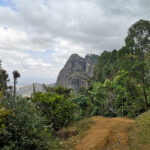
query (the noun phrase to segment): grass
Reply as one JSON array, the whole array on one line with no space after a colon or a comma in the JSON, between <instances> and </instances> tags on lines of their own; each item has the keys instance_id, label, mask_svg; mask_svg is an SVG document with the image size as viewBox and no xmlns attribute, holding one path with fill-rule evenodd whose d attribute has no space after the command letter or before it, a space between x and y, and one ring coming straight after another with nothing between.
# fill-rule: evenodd
<instances>
[{"instance_id":1,"label":"grass","mask_svg":"<svg viewBox=\"0 0 150 150\"><path fill-rule=\"evenodd\" d=\"M150 150L150 111L149 111L147 112L146 112L138 116L131 130L130 137L129 135L130 150Z\"/></svg>"},{"instance_id":2,"label":"grass","mask_svg":"<svg viewBox=\"0 0 150 150\"><path fill-rule=\"evenodd\" d=\"M73 135L68 138L64 137L65 138L56 138L50 142L50 149L57 150L72 150L73 148L81 139L86 133L87 130L89 129L90 125L92 122L90 119L84 119L80 121L78 121L74 123L70 126L67 128L63 129L60 131L58 132L61 132L63 135L63 132L67 132L68 130L68 132L74 130L72 131L76 131L77 134Z\"/></svg>"}]
</instances>

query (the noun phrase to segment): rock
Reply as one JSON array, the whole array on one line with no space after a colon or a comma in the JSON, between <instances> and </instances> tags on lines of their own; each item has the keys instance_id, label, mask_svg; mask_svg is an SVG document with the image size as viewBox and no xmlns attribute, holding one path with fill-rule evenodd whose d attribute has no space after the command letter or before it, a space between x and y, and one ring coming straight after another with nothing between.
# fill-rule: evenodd
<instances>
[{"instance_id":1,"label":"rock","mask_svg":"<svg viewBox=\"0 0 150 150\"><path fill-rule=\"evenodd\" d=\"M66 63L64 67L60 72L57 78L56 86L62 86L67 88L71 88L76 92L78 92L81 86L87 88L88 84L88 79L92 77L93 77L94 73L94 68L98 60L98 56L96 55L86 55L85 59L76 54L72 54Z\"/></svg>"}]
</instances>

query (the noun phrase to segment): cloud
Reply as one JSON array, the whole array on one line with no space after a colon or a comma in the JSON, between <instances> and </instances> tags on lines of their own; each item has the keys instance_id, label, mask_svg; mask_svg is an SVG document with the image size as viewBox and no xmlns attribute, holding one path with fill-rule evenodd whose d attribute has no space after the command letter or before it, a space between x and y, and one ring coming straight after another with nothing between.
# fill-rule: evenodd
<instances>
[{"instance_id":1,"label":"cloud","mask_svg":"<svg viewBox=\"0 0 150 150\"><path fill-rule=\"evenodd\" d=\"M69 56L73 53L77 53L83 57L86 53L94 53L99 54L105 50L118 49L124 45L124 40L127 34L127 30L132 24L140 19L150 19L150 0L125 0L127 1L117 0L112 1L108 0L42 0L20 0L2 0L0 4L0 59L2 59L4 66L11 75L12 70L16 69L20 71L22 75L20 83L34 82L51 82L56 80L58 73L65 63Z\"/></svg>"}]
</instances>

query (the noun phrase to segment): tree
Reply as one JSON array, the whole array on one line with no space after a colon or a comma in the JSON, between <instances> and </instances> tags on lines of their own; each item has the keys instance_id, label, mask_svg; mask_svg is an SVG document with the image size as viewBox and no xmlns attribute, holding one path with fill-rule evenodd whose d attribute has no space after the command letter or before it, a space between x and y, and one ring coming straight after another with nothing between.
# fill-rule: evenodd
<instances>
[{"instance_id":1,"label":"tree","mask_svg":"<svg viewBox=\"0 0 150 150\"><path fill-rule=\"evenodd\" d=\"M69 98L70 96L70 94L72 90L71 88L66 88L59 86L54 88L56 89L55 90L56 94L60 95L64 95L65 98Z\"/></svg>"},{"instance_id":2,"label":"tree","mask_svg":"<svg viewBox=\"0 0 150 150\"><path fill-rule=\"evenodd\" d=\"M7 84L9 80L8 78L8 74L7 74L6 70L3 69L1 65L1 60L0 62L0 91L4 94L2 95L6 95L6 92L8 88Z\"/></svg>"},{"instance_id":3,"label":"tree","mask_svg":"<svg viewBox=\"0 0 150 150\"><path fill-rule=\"evenodd\" d=\"M95 114L100 114L104 115L106 111L110 108L113 110L117 110L117 115L127 115L131 117L134 117L145 110L146 111L148 110L148 106L150 106L150 48L150 21L140 20L134 24L129 28L127 36L125 40L125 46L118 51L114 50L111 52L104 51L99 58L99 61L96 67L96 71L94 78L95 83L94 84L90 82L92 88L90 88L90 93L95 106L95 111L94 109ZM111 83L110 85L109 87L109 83Z\"/></svg>"},{"instance_id":4,"label":"tree","mask_svg":"<svg viewBox=\"0 0 150 150\"><path fill-rule=\"evenodd\" d=\"M100 83L101 82L98 82L94 83L92 91L89 91L91 99L93 100L93 105L95 106L94 111L92 114L95 115L104 115L106 113L107 109L107 103L106 96L107 90L105 90L105 88L104 84Z\"/></svg>"},{"instance_id":5,"label":"tree","mask_svg":"<svg viewBox=\"0 0 150 150\"><path fill-rule=\"evenodd\" d=\"M129 28L128 33L128 35L125 41L126 43L126 48L132 56L134 59L134 63L130 68L130 73L132 70L132 75L137 78L138 83L142 85L143 93L143 99L146 112L148 109L147 94L146 90L147 86L147 82L145 77L146 77L147 70L148 68L146 64L146 60L145 57L146 53L150 51L150 22L148 21L141 20L137 22Z\"/></svg>"},{"instance_id":6,"label":"tree","mask_svg":"<svg viewBox=\"0 0 150 150\"><path fill-rule=\"evenodd\" d=\"M9 81L7 72L5 71L7 70L2 70L2 77L3 75L2 80L2 86L3 94L5 95L6 92L5 92L7 89L7 82Z\"/></svg>"},{"instance_id":7,"label":"tree","mask_svg":"<svg viewBox=\"0 0 150 150\"><path fill-rule=\"evenodd\" d=\"M114 50L111 52L104 51L99 58L97 68L96 66L95 80L98 81L102 82L102 83L104 82L106 78L112 80L113 80L113 79L116 74L118 70L118 52L115 50Z\"/></svg>"},{"instance_id":8,"label":"tree","mask_svg":"<svg viewBox=\"0 0 150 150\"><path fill-rule=\"evenodd\" d=\"M144 108L142 100L142 89L141 85L138 85L137 82L136 78L131 78L128 72L124 70L123 70L118 73L118 74L114 79L112 85L113 83L113 90L114 90L116 94L115 101L115 106L117 109L119 117L120 115L125 116L134 117L140 113L144 111Z\"/></svg>"},{"instance_id":9,"label":"tree","mask_svg":"<svg viewBox=\"0 0 150 150\"><path fill-rule=\"evenodd\" d=\"M12 74L13 74L14 82L14 100L16 97L16 90L17 78L21 77L20 76L20 73L18 71L14 70Z\"/></svg>"}]
</instances>

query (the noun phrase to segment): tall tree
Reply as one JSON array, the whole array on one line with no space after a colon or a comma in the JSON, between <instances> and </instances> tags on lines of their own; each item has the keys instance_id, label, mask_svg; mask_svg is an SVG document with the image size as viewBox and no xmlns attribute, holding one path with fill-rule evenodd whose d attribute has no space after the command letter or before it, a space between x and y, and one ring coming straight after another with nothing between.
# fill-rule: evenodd
<instances>
[{"instance_id":1,"label":"tall tree","mask_svg":"<svg viewBox=\"0 0 150 150\"><path fill-rule=\"evenodd\" d=\"M12 74L13 74L14 82L14 100L16 97L16 90L17 78L21 77L20 76L20 73L16 70L14 70Z\"/></svg>"},{"instance_id":2,"label":"tall tree","mask_svg":"<svg viewBox=\"0 0 150 150\"><path fill-rule=\"evenodd\" d=\"M9 80L8 78L8 74L7 74L6 70L3 69L1 65L1 60L0 62L0 90L3 94L4 96L6 93L6 91L8 87L7 84Z\"/></svg>"},{"instance_id":3,"label":"tall tree","mask_svg":"<svg viewBox=\"0 0 150 150\"><path fill-rule=\"evenodd\" d=\"M126 49L128 49L129 53L133 56L134 60L134 65L131 65L130 70L134 76L135 77L137 78L138 83L142 85L143 91L143 98L146 112L148 109L147 94L146 90L147 86L147 82L145 76L146 78L147 68L146 61L145 57L146 53L150 51L150 23L149 21L141 20L137 22L129 28L128 33L128 35L126 39Z\"/></svg>"},{"instance_id":4,"label":"tall tree","mask_svg":"<svg viewBox=\"0 0 150 150\"><path fill-rule=\"evenodd\" d=\"M1 71L2 73L2 90L4 95L5 95L7 88L7 82L9 81L7 72L5 71L7 70L3 70Z\"/></svg>"}]
</instances>

